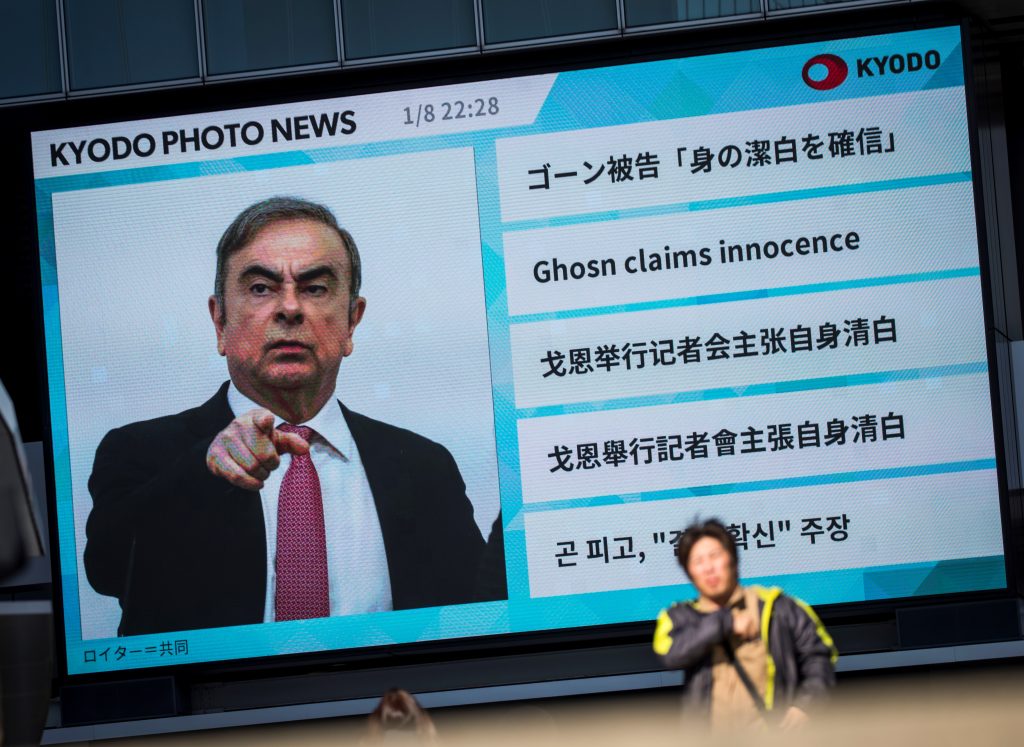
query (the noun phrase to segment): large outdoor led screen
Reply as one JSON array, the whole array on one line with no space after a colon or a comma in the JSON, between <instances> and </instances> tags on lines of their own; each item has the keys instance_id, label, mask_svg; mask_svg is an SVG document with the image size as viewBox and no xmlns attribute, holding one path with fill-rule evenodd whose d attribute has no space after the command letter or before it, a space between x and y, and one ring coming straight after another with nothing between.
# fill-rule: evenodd
<instances>
[{"instance_id":1,"label":"large outdoor led screen","mask_svg":"<svg viewBox=\"0 0 1024 747\"><path fill-rule=\"evenodd\" d=\"M670 601L692 594L672 554L679 530L695 517L722 517L740 542L742 575L822 605L998 588L1006 584L960 30L941 28L465 84L35 133L33 137L67 669L74 674L650 620Z\"/></svg>"}]
</instances>

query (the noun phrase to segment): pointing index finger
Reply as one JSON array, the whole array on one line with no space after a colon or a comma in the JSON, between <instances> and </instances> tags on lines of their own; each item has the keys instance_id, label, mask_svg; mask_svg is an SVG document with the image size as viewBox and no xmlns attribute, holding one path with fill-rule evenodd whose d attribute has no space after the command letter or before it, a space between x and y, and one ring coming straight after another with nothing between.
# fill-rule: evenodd
<instances>
[{"instance_id":1,"label":"pointing index finger","mask_svg":"<svg viewBox=\"0 0 1024 747\"><path fill-rule=\"evenodd\" d=\"M275 415L268 410L260 408L252 411L252 421L256 428L267 435L272 435L274 428Z\"/></svg>"},{"instance_id":2,"label":"pointing index finger","mask_svg":"<svg viewBox=\"0 0 1024 747\"><path fill-rule=\"evenodd\" d=\"M295 455L303 455L308 453L310 449L309 443L299 435L294 433L289 433L275 429L272 434L275 447L279 454L286 452Z\"/></svg>"}]
</instances>

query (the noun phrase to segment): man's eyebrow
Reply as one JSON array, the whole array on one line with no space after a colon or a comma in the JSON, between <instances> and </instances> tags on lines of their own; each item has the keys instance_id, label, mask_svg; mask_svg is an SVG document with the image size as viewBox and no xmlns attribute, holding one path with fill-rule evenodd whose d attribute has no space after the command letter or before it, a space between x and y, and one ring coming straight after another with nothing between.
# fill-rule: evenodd
<instances>
[{"instance_id":1,"label":"man's eyebrow","mask_svg":"<svg viewBox=\"0 0 1024 747\"><path fill-rule=\"evenodd\" d=\"M333 268L328 265L318 265L303 271L296 276L297 282L305 282L323 277L328 277L332 279L337 279L337 275Z\"/></svg>"},{"instance_id":2,"label":"man's eyebrow","mask_svg":"<svg viewBox=\"0 0 1024 747\"><path fill-rule=\"evenodd\" d=\"M273 281L279 283L283 282L283 276L271 269L261 265L256 264L247 266L240 274L239 279L243 281L251 277L262 277Z\"/></svg>"}]
</instances>

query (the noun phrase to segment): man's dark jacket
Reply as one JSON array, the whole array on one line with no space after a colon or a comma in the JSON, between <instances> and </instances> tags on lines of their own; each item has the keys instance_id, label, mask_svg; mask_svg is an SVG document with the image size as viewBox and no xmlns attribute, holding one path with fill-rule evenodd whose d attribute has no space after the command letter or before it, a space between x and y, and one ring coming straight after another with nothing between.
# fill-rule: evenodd
<instances>
[{"instance_id":1,"label":"man's dark jacket","mask_svg":"<svg viewBox=\"0 0 1024 747\"><path fill-rule=\"evenodd\" d=\"M233 420L225 383L206 404L177 414L128 425L108 432L98 447L89 486L94 505L87 522L84 561L89 582L98 593L119 597L123 613L118 634L126 635L258 623L263 621L266 591L266 541L260 493L235 487L207 471L206 453L214 437ZM483 601L478 590L480 562L485 548L457 465L446 448L414 433L354 413L339 403L360 455L377 509L387 559L393 605L396 610Z\"/></svg>"},{"instance_id":2,"label":"man's dark jacket","mask_svg":"<svg viewBox=\"0 0 1024 747\"><path fill-rule=\"evenodd\" d=\"M753 587L758 591L761 640L767 644L768 662L767 692L764 699L768 709L783 713L790 704L808 712L818 700L825 698L835 682L834 663L838 655L831 638L812 609L800 601L782 594L781 589ZM653 647L666 667L684 670L684 702L690 712L710 713L712 687L712 654L715 646L721 644L733 633L732 609L725 607L710 613L702 613L691 603L677 603L662 611L658 618Z\"/></svg>"}]
</instances>

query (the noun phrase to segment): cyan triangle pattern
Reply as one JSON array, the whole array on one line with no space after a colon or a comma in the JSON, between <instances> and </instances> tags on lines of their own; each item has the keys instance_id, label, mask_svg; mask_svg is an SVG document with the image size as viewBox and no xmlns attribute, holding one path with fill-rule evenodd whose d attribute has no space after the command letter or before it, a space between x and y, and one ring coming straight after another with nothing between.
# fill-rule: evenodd
<instances>
[{"instance_id":1,"label":"cyan triangle pattern","mask_svg":"<svg viewBox=\"0 0 1024 747\"><path fill-rule=\"evenodd\" d=\"M1005 569L1003 556L994 556L941 561L930 565L901 569L864 572L864 599L890 598L938 594L979 589L999 588L1005 584Z\"/></svg>"},{"instance_id":2,"label":"cyan triangle pattern","mask_svg":"<svg viewBox=\"0 0 1024 747\"><path fill-rule=\"evenodd\" d=\"M695 81L681 72L677 72L667 80L666 85L646 105L652 119L659 120L676 118L682 116L682 112L686 111L691 116L709 113L714 103L713 97Z\"/></svg>"},{"instance_id":3,"label":"cyan triangle pattern","mask_svg":"<svg viewBox=\"0 0 1024 747\"><path fill-rule=\"evenodd\" d=\"M1005 584L1005 566L1003 557L973 558L938 562L918 585L914 593L916 595L926 595L945 594L972 588L997 588Z\"/></svg>"},{"instance_id":4,"label":"cyan triangle pattern","mask_svg":"<svg viewBox=\"0 0 1024 747\"><path fill-rule=\"evenodd\" d=\"M572 74L558 76L535 123L540 129L553 130L611 126L705 114L711 110L715 97L699 84L679 71L679 60L631 66L624 66L586 71L576 71ZM651 74L650 65L668 68L663 76ZM601 106L594 106L595 101L603 102ZM651 84L662 79L665 83Z\"/></svg>"},{"instance_id":5,"label":"cyan triangle pattern","mask_svg":"<svg viewBox=\"0 0 1024 747\"><path fill-rule=\"evenodd\" d=\"M945 54L942 62L938 69L934 72L929 80L922 88L926 90L964 85L962 66L962 52L961 45L957 44L949 53Z\"/></svg>"}]
</instances>

